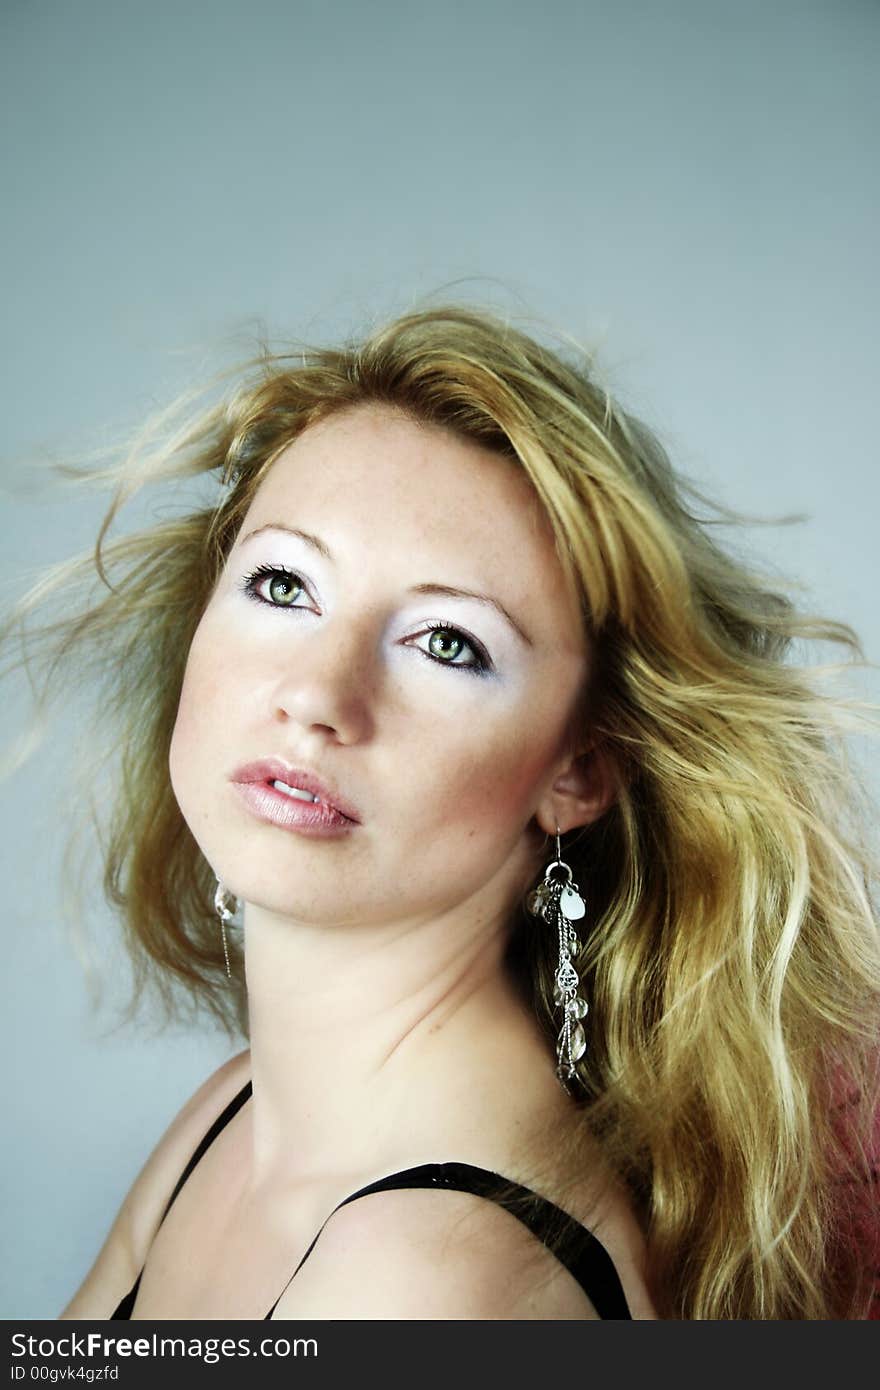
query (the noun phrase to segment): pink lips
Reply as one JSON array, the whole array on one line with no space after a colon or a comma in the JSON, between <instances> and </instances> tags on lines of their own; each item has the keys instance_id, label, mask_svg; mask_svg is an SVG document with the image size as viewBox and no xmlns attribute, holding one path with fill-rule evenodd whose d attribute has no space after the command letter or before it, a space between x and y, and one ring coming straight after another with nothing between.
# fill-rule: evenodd
<instances>
[{"instance_id":1,"label":"pink lips","mask_svg":"<svg viewBox=\"0 0 880 1390\"><path fill-rule=\"evenodd\" d=\"M359 823L359 815L356 808L338 794L335 790L307 771L294 768L278 758L267 758L243 765L232 773L230 779L248 806L259 819L290 829L317 835L333 834ZM291 797L271 785L276 780L310 793L320 800L311 802Z\"/></svg>"}]
</instances>

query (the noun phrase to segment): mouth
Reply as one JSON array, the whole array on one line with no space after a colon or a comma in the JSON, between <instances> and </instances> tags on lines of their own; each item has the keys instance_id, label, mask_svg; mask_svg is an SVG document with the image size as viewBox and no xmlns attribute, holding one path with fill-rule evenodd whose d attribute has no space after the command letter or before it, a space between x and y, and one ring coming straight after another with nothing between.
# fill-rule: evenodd
<instances>
[{"instance_id":1,"label":"mouth","mask_svg":"<svg viewBox=\"0 0 880 1390\"><path fill-rule=\"evenodd\" d=\"M308 802L321 804L321 798L298 787L291 786L279 779L268 781L268 785L272 786L277 790L296 799L303 800Z\"/></svg>"},{"instance_id":2,"label":"mouth","mask_svg":"<svg viewBox=\"0 0 880 1390\"><path fill-rule=\"evenodd\" d=\"M360 824L360 817L357 809L332 786L305 769L294 768L278 758L267 758L250 763L236 769L229 779L240 786L256 788L260 784L293 805L300 804L320 808L323 815L331 814L348 823Z\"/></svg>"}]
</instances>

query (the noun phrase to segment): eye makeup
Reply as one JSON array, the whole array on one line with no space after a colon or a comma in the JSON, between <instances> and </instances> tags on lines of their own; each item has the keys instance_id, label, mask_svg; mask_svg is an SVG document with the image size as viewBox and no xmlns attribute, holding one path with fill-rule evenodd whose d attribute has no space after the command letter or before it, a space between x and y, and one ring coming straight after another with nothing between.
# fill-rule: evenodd
<instances>
[{"instance_id":1,"label":"eye makeup","mask_svg":"<svg viewBox=\"0 0 880 1390\"><path fill-rule=\"evenodd\" d=\"M434 621L424 625L423 629L406 643L414 645L415 637L429 635L428 649L416 646L416 650L436 664L474 675L485 676L495 669L484 646L475 638L450 621ZM307 605L289 601L278 601L265 597L261 590L268 580L271 595L273 582L279 581L294 598L308 594L302 576L285 566L262 564L241 579L240 587L248 598L267 607L279 610L303 608ZM456 660L463 649L471 652L473 660L468 661Z\"/></svg>"}]
</instances>

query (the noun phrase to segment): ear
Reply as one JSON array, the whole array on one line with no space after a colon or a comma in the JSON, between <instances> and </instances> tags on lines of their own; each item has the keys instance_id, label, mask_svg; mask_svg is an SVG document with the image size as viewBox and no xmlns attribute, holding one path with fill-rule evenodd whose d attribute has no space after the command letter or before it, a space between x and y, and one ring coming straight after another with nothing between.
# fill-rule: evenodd
<instances>
[{"instance_id":1,"label":"ear","mask_svg":"<svg viewBox=\"0 0 880 1390\"><path fill-rule=\"evenodd\" d=\"M561 833L582 826L591 824L600 818L614 802L617 792L617 779L614 761L604 745L597 743L580 753L571 757L560 769L536 809L535 816L543 831L548 835L554 835L558 826Z\"/></svg>"}]
</instances>

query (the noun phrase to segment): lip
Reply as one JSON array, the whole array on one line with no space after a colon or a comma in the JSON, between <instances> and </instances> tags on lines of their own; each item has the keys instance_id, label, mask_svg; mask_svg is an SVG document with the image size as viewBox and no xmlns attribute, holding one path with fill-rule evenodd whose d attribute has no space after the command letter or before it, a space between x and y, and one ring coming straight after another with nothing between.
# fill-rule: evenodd
<instances>
[{"instance_id":1,"label":"lip","mask_svg":"<svg viewBox=\"0 0 880 1390\"><path fill-rule=\"evenodd\" d=\"M254 805L253 796L261 796L265 792L272 802L261 802L269 808L278 802L285 807L310 813L309 819L317 821L320 817L327 821L329 816L336 816L341 823L360 824L359 811L331 786L306 769L293 767L280 758L270 757L239 766L229 778L241 791L252 793L250 804ZM320 803L298 802L275 789L270 785L276 779L317 796Z\"/></svg>"}]
</instances>

